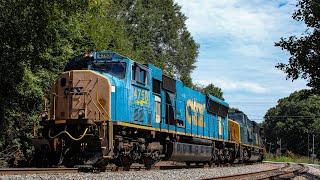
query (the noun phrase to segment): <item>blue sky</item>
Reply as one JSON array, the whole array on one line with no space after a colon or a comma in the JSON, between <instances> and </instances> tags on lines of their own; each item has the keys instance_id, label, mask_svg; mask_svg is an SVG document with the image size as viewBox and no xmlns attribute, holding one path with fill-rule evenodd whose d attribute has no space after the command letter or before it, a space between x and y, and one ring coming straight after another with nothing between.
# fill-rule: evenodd
<instances>
[{"instance_id":1,"label":"blue sky","mask_svg":"<svg viewBox=\"0 0 320 180\"><path fill-rule=\"evenodd\" d=\"M290 80L286 80L286 75L274 67L280 62L287 62L289 54L277 47L274 47L274 42L279 41L281 37L288 37L291 35L301 35L307 27L301 22L294 21L291 17L296 7L295 6L296 1L292 0L186 0L175 0L182 8L182 12L189 18L186 22L187 27L196 41L200 46L197 67L192 75L193 81L205 85L212 83L221 88L224 93L224 97L230 106L238 108L246 113L250 119L261 122L268 109L276 105L278 99L289 96L294 91L306 88L306 81L300 79L293 82Z\"/></svg>"}]
</instances>

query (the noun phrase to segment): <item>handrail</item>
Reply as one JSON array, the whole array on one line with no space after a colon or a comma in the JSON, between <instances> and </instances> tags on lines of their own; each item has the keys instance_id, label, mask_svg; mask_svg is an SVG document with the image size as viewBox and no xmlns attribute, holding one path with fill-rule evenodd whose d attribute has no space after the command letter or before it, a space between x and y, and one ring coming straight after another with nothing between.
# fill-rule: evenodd
<instances>
[{"instance_id":1,"label":"handrail","mask_svg":"<svg viewBox=\"0 0 320 180\"><path fill-rule=\"evenodd\" d=\"M89 94L89 95L91 99L91 100L98 110L101 115L102 113L102 117L103 115L105 117L102 112L100 110L96 103L94 101L90 93ZM102 108L106 114L110 119L111 121L111 118L108 112L103 108ZM99 104L99 101L98 102ZM101 105L100 104L100 106L101 106Z\"/></svg>"},{"instance_id":2,"label":"handrail","mask_svg":"<svg viewBox=\"0 0 320 180\"><path fill-rule=\"evenodd\" d=\"M51 129L49 130L48 135L50 139L56 138L56 137L60 136L60 135L65 133L66 134L73 140L75 141L79 141L79 140L83 139L83 138L86 134L88 130L88 128L86 128L83 134L78 138L74 138L70 133L66 131L66 127L64 131L62 131L56 135L55 136L51 136Z\"/></svg>"},{"instance_id":3,"label":"handrail","mask_svg":"<svg viewBox=\"0 0 320 180\"><path fill-rule=\"evenodd\" d=\"M54 120L56 116L55 112L56 114L56 93L51 94L53 95L53 118Z\"/></svg>"}]
</instances>

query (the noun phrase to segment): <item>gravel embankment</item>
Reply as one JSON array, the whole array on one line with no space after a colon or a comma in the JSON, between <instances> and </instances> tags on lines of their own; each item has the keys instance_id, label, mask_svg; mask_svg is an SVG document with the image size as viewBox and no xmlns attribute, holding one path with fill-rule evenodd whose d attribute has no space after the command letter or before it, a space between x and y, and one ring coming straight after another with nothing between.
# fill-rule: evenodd
<instances>
[{"instance_id":1,"label":"gravel embankment","mask_svg":"<svg viewBox=\"0 0 320 180\"><path fill-rule=\"evenodd\" d=\"M319 165L315 165L310 164L306 165L308 169L307 173L301 175L294 178L292 179L297 180L303 180L316 179L320 179L320 167Z\"/></svg>"},{"instance_id":2,"label":"gravel embankment","mask_svg":"<svg viewBox=\"0 0 320 180\"><path fill-rule=\"evenodd\" d=\"M160 180L165 179L175 179L179 180L192 179L203 179L224 176L254 172L272 169L285 166L282 164L277 164L261 163L263 164L250 165L234 167L221 167L209 168L187 169L165 170L136 171L120 172L89 173L77 173L55 174L45 174L23 175L0 176L0 179L51 179L66 179L64 180L74 179L134 179Z\"/></svg>"}]
</instances>

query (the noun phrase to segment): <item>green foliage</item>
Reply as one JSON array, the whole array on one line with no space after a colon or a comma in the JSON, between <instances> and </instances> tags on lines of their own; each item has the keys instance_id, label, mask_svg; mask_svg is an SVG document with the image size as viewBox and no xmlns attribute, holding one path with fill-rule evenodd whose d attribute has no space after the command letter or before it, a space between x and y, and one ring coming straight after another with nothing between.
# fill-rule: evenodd
<instances>
[{"instance_id":1,"label":"green foliage","mask_svg":"<svg viewBox=\"0 0 320 180\"><path fill-rule=\"evenodd\" d=\"M265 161L282 162L288 162L301 163L305 163L310 164L314 162L315 164L319 164L320 162L318 159L314 159L316 160L314 161L310 158L309 158L306 156L301 156L297 155L291 156L273 156L267 155L266 159L265 160Z\"/></svg>"},{"instance_id":2,"label":"green foliage","mask_svg":"<svg viewBox=\"0 0 320 180\"><path fill-rule=\"evenodd\" d=\"M298 0L297 6L299 9L293 14L293 18L298 21L304 21L307 27L306 33L301 36L292 36L288 38L282 38L279 42L275 43L275 46L281 47L282 51L284 49L290 53L289 64L279 63L276 67L282 70L287 74L287 78L292 78L290 79L295 80L300 77L309 81L307 85L311 87L316 92L320 93L320 80L319 71L320 65L319 61L320 47L320 5L319 0Z\"/></svg>"},{"instance_id":3,"label":"green foliage","mask_svg":"<svg viewBox=\"0 0 320 180\"><path fill-rule=\"evenodd\" d=\"M6 161L10 159L21 160L26 161L28 156L32 151L31 141L33 130L33 122L37 120L38 115L41 109L41 103L43 95L47 92L53 79L62 71L65 63L71 56L89 48L94 43L90 43L90 38L85 34L81 28L85 22L81 20L90 10L89 5L89 1L61 1L27 0L10 0L8 1L0 1L0 7L2 7L1 15L0 30L2 37L0 40L0 73L2 80L2 85L0 91L0 99L1 103L0 108L0 124L2 131L0 135L0 153L4 154L0 160Z\"/></svg>"},{"instance_id":4,"label":"green foliage","mask_svg":"<svg viewBox=\"0 0 320 180\"><path fill-rule=\"evenodd\" d=\"M212 83L206 86L201 85L197 84L193 85L193 89L200 92L204 94L209 94L214 96L222 100L224 100L223 96L223 92L222 92L221 88L214 86Z\"/></svg>"},{"instance_id":5,"label":"green foliage","mask_svg":"<svg viewBox=\"0 0 320 180\"><path fill-rule=\"evenodd\" d=\"M113 16L126 24L126 28L125 33L132 43L132 48L130 52L124 55L142 63L150 63L164 70L166 74L180 78L184 84L190 87L192 84L190 76L195 67L196 58L198 54L198 46L195 42L186 28L185 22L186 18L184 14L181 13L181 7L173 2L172 0L148 0L144 1L136 0L116 0L112 1L112 9L108 12Z\"/></svg>"},{"instance_id":6,"label":"green foliage","mask_svg":"<svg viewBox=\"0 0 320 180\"><path fill-rule=\"evenodd\" d=\"M284 151L289 150L297 154L304 155L308 155L307 145L308 139L308 135L316 134L316 139L320 137L319 125L320 119L320 96L313 94L308 90L301 90L293 93L288 97L279 100L277 106L269 109L265 116L265 121L264 125L266 137L268 141L275 144L278 138L282 138L282 150ZM316 145L315 146L320 148L320 142L316 140ZM316 148L316 153L319 154L320 153L320 149ZM310 139L310 143L312 143L311 138Z\"/></svg>"},{"instance_id":7,"label":"green foliage","mask_svg":"<svg viewBox=\"0 0 320 180\"><path fill-rule=\"evenodd\" d=\"M42 97L48 93L52 82L63 69L68 59L85 51L91 51L112 50L129 57L142 63L152 63L164 69L167 74L178 77L188 86L192 86L190 75L195 66L196 58L198 54L198 46L187 30L185 24L186 17L180 12L180 7L171 0L130 1L126 0L117 1L95 0L72 0L62 1L54 0L50 1L42 0L0 0L0 30L1 34L0 45L0 75L1 79L0 94L0 139L0 166L6 165L9 159L28 161L28 157L32 152L31 140L33 132L33 123L38 120L39 113L42 109L41 105Z\"/></svg>"}]
</instances>

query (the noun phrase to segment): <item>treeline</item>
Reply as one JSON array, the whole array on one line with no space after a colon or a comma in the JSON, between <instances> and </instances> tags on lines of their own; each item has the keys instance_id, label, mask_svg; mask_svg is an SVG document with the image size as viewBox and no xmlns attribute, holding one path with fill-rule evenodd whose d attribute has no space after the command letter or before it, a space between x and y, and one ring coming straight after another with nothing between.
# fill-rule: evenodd
<instances>
[{"instance_id":1,"label":"treeline","mask_svg":"<svg viewBox=\"0 0 320 180\"><path fill-rule=\"evenodd\" d=\"M267 140L268 143L273 143L274 148L279 147L279 143L280 137L283 152L288 150L301 155L306 155L310 154L312 139L313 135L315 135L315 153L320 157L320 78L319 74L320 64L320 40L320 5L319 0L297 0L296 8L297 8L292 17L294 20L304 22L307 28L305 32L300 32L303 34L296 36L296 35L285 38L281 38L280 41L275 43L275 46L279 47L283 50L288 51L290 55L287 63L279 63L276 67L287 74L287 79L291 79L293 81L300 78L305 79L308 81L309 90L303 90L293 93L288 97L279 100L277 106L269 109L265 117L266 121L264 123ZM308 135L309 137L309 151L308 148Z\"/></svg>"},{"instance_id":2,"label":"treeline","mask_svg":"<svg viewBox=\"0 0 320 180\"><path fill-rule=\"evenodd\" d=\"M49 92L50 84L63 69L66 62L71 57L85 51L92 51L111 50L142 63L152 63L161 68L169 75L177 77L189 86L193 86L190 75L195 66L196 58L198 54L198 46L195 42L186 28L185 22L186 18L180 7L171 0L149 0L145 1L133 0L65 0L61 1L55 0L0 0L0 30L1 34L0 43L0 75L1 79L0 92L0 125L1 129L0 140L0 161L3 167L8 161L17 162L28 162L32 154L33 123L37 120L42 108L41 104L43 96Z\"/></svg>"},{"instance_id":3,"label":"treeline","mask_svg":"<svg viewBox=\"0 0 320 180\"><path fill-rule=\"evenodd\" d=\"M265 116L265 122L262 124L264 125L267 143L273 143L270 150L270 144L268 144L267 150L275 153L277 149L280 150L280 140L281 138L282 154L290 151L296 154L303 155L307 156L307 155L312 153L312 136L315 135L315 154L320 155L320 96L315 94L309 90L301 90L293 93L288 97L283 98L279 100L277 106L269 109ZM308 147L308 139L309 141L309 150Z\"/></svg>"},{"instance_id":4,"label":"treeline","mask_svg":"<svg viewBox=\"0 0 320 180\"><path fill-rule=\"evenodd\" d=\"M39 120L39 114L42 110L42 101L44 96L49 93L51 83L63 69L69 58L86 51L100 51L107 50L114 51L141 63L151 63L163 69L166 74L180 79L188 86L201 90L206 87L193 85L190 75L195 68L199 45L195 42L185 25L186 17L181 11L181 7L171 0L62 0L0 0L0 30L1 34L0 43L0 75L1 79L0 88L0 166L6 166L9 161L20 165L27 164L31 159L33 151L32 143L34 123ZM222 97L221 89L208 85L207 91Z\"/></svg>"}]
</instances>

